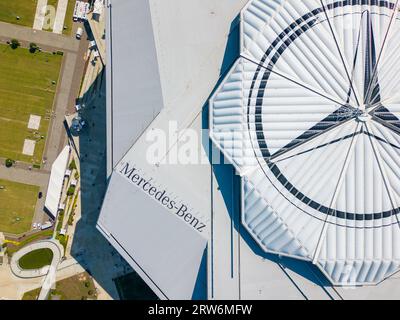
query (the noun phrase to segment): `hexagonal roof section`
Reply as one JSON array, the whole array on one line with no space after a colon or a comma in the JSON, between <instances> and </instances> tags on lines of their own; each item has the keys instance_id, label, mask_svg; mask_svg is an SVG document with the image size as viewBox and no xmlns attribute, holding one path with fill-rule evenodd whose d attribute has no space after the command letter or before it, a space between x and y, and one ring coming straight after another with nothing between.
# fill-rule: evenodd
<instances>
[{"instance_id":1,"label":"hexagonal roof section","mask_svg":"<svg viewBox=\"0 0 400 320\"><path fill-rule=\"evenodd\" d=\"M397 76L400 72L400 30L399 1L357 0L251 0L241 13L241 55L210 101L210 137L235 167L242 177L242 223L264 251L311 261L336 285L361 285L378 283L398 270L400 262L400 81Z\"/></svg>"}]
</instances>

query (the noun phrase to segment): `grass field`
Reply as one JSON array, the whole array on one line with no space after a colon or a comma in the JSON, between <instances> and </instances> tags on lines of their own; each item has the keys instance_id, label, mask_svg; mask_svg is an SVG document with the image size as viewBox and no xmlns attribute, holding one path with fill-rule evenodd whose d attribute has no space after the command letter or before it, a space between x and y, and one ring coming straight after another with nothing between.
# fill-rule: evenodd
<instances>
[{"instance_id":1,"label":"grass field","mask_svg":"<svg viewBox=\"0 0 400 320\"><path fill-rule=\"evenodd\" d=\"M92 279L88 273L84 272L75 276L56 282L56 289L51 291L49 296L49 300L55 299L55 295L62 300L78 300L97 299L97 295L94 283ZM38 296L40 292L40 288L24 293L22 300L37 300Z\"/></svg>"},{"instance_id":2,"label":"grass field","mask_svg":"<svg viewBox=\"0 0 400 320\"><path fill-rule=\"evenodd\" d=\"M40 249L32 251L23 256L19 259L19 265L22 269L27 270L38 269L51 264L51 262L53 258L53 251L47 248L43 248L45 249Z\"/></svg>"},{"instance_id":3,"label":"grass field","mask_svg":"<svg viewBox=\"0 0 400 320\"><path fill-rule=\"evenodd\" d=\"M55 54L43 52L30 53L28 49L20 48L14 50L5 45L0 45L0 153L0 157L40 164L42 159L46 139L58 80L63 56ZM22 151L25 139L36 140L36 145L34 155L32 156L23 155ZM37 132L33 130L28 129L28 122L31 114L41 116L40 128ZM55 80L55 84L51 83Z\"/></svg>"},{"instance_id":4,"label":"grass field","mask_svg":"<svg viewBox=\"0 0 400 320\"><path fill-rule=\"evenodd\" d=\"M37 199L37 195L39 191L39 187L30 185L27 185L0 179L0 186L4 187L4 189L0 189L0 231L16 234L28 231L30 229Z\"/></svg>"},{"instance_id":5,"label":"grass field","mask_svg":"<svg viewBox=\"0 0 400 320\"><path fill-rule=\"evenodd\" d=\"M36 10L37 0L0 0L0 21L21 25L29 27L32 27ZM18 15L20 18L18 21L16 18Z\"/></svg>"}]
</instances>

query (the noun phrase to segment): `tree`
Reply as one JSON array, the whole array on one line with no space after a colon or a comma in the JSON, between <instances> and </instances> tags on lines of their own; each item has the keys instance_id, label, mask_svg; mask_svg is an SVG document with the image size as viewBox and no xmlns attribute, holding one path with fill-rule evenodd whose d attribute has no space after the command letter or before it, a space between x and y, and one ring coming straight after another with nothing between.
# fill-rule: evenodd
<instances>
[{"instance_id":1,"label":"tree","mask_svg":"<svg viewBox=\"0 0 400 320\"><path fill-rule=\"evenodd\" d=\"M67 196L72 196L75 192L75 186L70 186L67 191Z\"/></svg>"},{"instance_id":2,"label":"tree","mask_svg":"<svg viewBox=\"0 0 400 320\"><path fill-rule=\"evenodd\" d=\"M13 160L8 158L7 160L6 158L5 164L7 168L13 167L12 166L14 162Z\"/></svg>"},{"instance_id":3,"label":"tree","mask_svg":"<svg viewBox=\"0 0 400 320\"><path fill-rule=\"evenodd\" d=\"M72 170L77 169L75 161L75 159L73 159L69 165L69 170Z\"/></svg>"},{"instance_id":4,"label":"tree","mask_svg":"<svg viewBox=\"0 0 400 320\"><path fill-rule=\"evenodd\" d=\"M19 41L16 39L12 39L10 43L10 45L12 49L16 49L21 45Z\"/></svg>"},{"instance_id":5,"label":"tree","mask_svg":"<svg viewBox=\"0 0 400 320\"><path fill-rule=\"evenodd\" d=\"M35 53L38 49L38 48L37 44L32 42L32 43L29 44L29 50L31 53Z\"/></svg>"}]
</instances>

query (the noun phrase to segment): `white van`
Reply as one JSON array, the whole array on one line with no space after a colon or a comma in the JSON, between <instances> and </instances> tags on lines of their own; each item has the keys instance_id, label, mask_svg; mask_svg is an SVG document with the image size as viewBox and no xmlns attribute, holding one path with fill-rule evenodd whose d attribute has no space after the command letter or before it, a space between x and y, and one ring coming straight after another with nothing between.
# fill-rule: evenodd
<instances>
[{"instance_id":1,"label":"white van","mask_svg":"<svg viewBox=\"0 0 400 320\"><path fill-rule=\"evenodd\" d=\"M83 30L80 26L77 30L76 34L76 38L79 39L81 39L83 32Z\"/></svg>"}]
</instances>

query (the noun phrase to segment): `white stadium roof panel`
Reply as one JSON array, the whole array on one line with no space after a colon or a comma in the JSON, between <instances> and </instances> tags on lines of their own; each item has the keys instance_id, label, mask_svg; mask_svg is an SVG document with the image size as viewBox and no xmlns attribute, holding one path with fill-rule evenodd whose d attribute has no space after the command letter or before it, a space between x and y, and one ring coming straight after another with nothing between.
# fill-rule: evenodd
<instances>
[{"instance_id":1,"label":"white stadium roof panel","mask_svg":"<svg viewBox=\"0 0 400 320\"><path fill-rule=\"evenodd\" d=\"M107 63L109 67L107 74L107 102L109 106L107 110L107 136L108 174L112 173L112 169L140 136L146 127L150 124L163 108L163 100L157 55L153 31L149 1L123 1L117 0L108 6L107 21L108 48Z\"/></svg>"},{"instance_id":2,"label":"white stadium roof panel","mask_svg":"<svg viewBox=\"0 0 400 320\"><path fill-rule=\"evenodd\" d=\"M201 263L208 240L186 223L182 223L177 215L171 214L167 208L159 201L150 198L148 194L142 192L125 177L117 173L110 178L109 191L106 195L103 205L103 214L99 219L98 228L154 291L163 299L191 299L194 291Z\"/></svg>"},{"instance_id":3,"label":"white stadium roof panel","mask_svg":"<svg viewBox=\"0 0 400 320\"><path fill-rule=\"evenodd\" d=\"M400 227L398 215L400 211L400 119L399 82L393 79L400 69L398 31L400 19L397 1L359 0L336 1L298 0L252 0L242 11L241 56L218 88L210 101L210 137L242 175L242 223L264 251L311 261L336 285L358 285L378 283L398 270L400 262Z\"/></svg>"}]
</instances>

